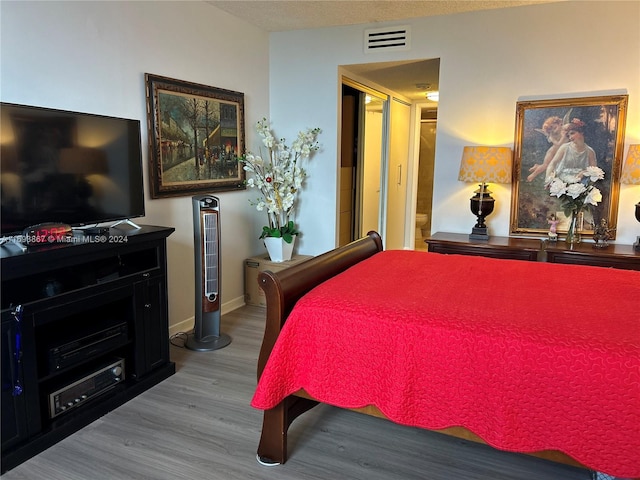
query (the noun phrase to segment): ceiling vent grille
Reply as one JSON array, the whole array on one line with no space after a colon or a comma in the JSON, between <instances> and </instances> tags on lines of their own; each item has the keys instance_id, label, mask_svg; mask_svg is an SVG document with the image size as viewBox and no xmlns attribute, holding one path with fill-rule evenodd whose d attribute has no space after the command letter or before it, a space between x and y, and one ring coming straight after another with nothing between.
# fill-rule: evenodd
<instances>
[{"instance_id":1,"label":"ceiling vent grille","mask_svg":"<svg viewBox=\"0 0 640 480\"><path fill-rule=\"evenodd\" d=\"M374 29L366 29L364 33L365 53L369 53L377 51L400 50L410 50L410 30L409 26L396 26Z\"/></svg>"}]
</instances>

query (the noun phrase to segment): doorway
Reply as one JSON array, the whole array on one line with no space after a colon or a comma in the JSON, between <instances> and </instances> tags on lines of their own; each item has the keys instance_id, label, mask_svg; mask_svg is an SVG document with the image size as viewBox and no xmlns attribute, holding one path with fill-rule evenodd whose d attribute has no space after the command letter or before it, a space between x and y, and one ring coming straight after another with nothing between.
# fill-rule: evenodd
<instances>
[{"instance_id":1,"label":"doorway","mask_svg":"<svg viewBox=\"0 0 640 480\"><path fill-rule=\"evenodd\" d=\"M435 149L437 125L437 109L428 108L421 110L420 130L419 153L417 172L416 209L416 222L414 243L417 250L426 250L427 246L424 240L430 236L431 228L431 217L433 193Z\"/></svg>"},{"instance_id":2,"label":"doorway","mask_svg":"<svg viewBox=\"0 0 640 480\"><path fill-rule=\"evenodd\" d=\"M339 170L339 219L337 240L340 246L360 237L373 229L381 234L385 248L413 248L424 245L423 237L430 235L432 193L427 193L428 201L424 197L424 191L432 192L435 139L435 117L429 120L431 155L422 155L423 147L421 115L438 111L437 99L432 101L432 95L438 93L439 59L346 65L340 66L342 91L340 139L342 149ZM374 130L377 134L376 142L380 145L378 170L370 176L362 176L362 171L369 171L370 165L365 167L365 160L371 164L372 155L363 155L370 133L366 126L374 124L375 113L366 109L367 102L377 98L382 99L382 112L378 113L381 119ZM418 235L417 220L427 218ZM425 167L430 170L430 174L424 175ZM364 208L374 203L376 208ZM367 98L370 92L375 92L373 97ZM377 183L378 188L370 188Z\"/></svg>"}]
</instances>

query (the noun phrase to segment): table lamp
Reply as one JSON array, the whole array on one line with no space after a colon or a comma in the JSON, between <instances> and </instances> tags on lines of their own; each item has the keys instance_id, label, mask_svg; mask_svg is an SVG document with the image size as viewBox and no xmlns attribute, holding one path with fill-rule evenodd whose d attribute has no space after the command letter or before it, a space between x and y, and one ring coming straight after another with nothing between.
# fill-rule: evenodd
<instances>
[{"instance_id":1,"label":"table lamp","mask_svg":"<svg viewBox=\"0 0 640 480\"><path fill-rule=\"evenodd\" d=\"M475 191L475 195L470 200L470 208L472 213L477 216L477 221L469 237L472 240L488 240L489 236L487 227L485 223L485 217L493 213L495 201L487 187L487 183L511 183L512 169L511 165L512 159L511 149L507 147L473 146L465 146L462 155L458 180L465 182L480 182L479 189Z\"/></svg>"},{"instance_id":2,"label":"table lamp","mask_svg":"<svg viewBox=\"0 0 640 480\"><path fill-rule=\"evenodd\" d=\"M634 145L630 145L628 151L625 164L621 175L620 182L624 184L640 185L640 144L636 144ZM640 223L640 201L635 206L635 217ZM639 235L634 245L634 249L640 251L640 237Z\"/></svg>"}]
</instances>

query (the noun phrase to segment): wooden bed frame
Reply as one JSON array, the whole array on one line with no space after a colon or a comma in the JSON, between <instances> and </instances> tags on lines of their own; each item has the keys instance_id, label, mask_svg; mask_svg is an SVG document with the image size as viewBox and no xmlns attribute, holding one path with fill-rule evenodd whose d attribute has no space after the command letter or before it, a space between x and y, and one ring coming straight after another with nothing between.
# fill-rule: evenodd
<instances>
[{"instance_id":1,"label":"wooden bed frame","mask_svg":"<svg viewBox=\"0 0 640 480\"><path fill-rule=\"evenodd\" d=\"M341 247L276 273L265 271L259 274L258 281L266 296L266 327L258 362L257 374L259 379L280 332L288 316L296 303L300 298L317 285L342 272L361 261L383 250L381 237L375 232L369 232L367 236ZM297 417L320 403L302 389L286 398L274 408L264 411L262 431L257 453L258 462L267 465L275 465L287 462L287 432L290 425ZM544 451L527 454L545 459L582 468L588 468L562 452L554 451ZM481 443L485 443L482 439L463 427L452 427L438 432ZM379 417L386 418L375 406L369 406L355 411Z\"/></svg>"}]
</instances>

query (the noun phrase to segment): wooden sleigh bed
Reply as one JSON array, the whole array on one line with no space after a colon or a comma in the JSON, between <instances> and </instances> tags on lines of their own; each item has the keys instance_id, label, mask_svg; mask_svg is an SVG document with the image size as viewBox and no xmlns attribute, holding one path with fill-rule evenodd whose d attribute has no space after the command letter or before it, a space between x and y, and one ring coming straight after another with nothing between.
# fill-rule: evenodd
<instances>
[{"instance_id":1,"label":"wooden sleigh bed","mask_svg":"<svg viewBox=\"0 0 640 480\"><path fill-rule=\"evenodd\" d=\"M277 464L287 461L287 429L298 416L322 402L385 418L400 424L415 426L489 444L495 448L532 455L625 478L640 478L640 274L633 271L408 251L384 251L378 233L370 232L368 236L280 272L261 272L258 280L267 298L266 327L258 363L258 384L251 406L264 410L262 431L257 453L260 463Z\"/></svg>"}]
</instances>

